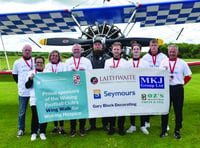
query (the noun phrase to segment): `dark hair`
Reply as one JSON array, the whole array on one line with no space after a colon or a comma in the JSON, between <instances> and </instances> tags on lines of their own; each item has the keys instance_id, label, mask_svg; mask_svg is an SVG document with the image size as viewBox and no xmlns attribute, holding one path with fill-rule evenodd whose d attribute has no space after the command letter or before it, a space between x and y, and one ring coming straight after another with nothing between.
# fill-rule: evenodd
<instances>
[{"instance_id":1,"label":"dark hair","mask_svg":"<svg viewBox=\"0 0 200 148\"><path fill-rule=\"evenodd\" d=\"M152 43L157 43L158 45L158 40L157 39L153 39L149 42Z\"/></svg>"},{"instance_id":2,"label":"dark hair","mask_svg":"<svg viewBox=\"0 0 200 148\"><path fill-rule=\"evenodd\" d=\"M35 64L37 59L42 59L43 61L43 63L45 63L45 59L41 56L38 56L34 58Z\"/></svg>"}]
</instances>

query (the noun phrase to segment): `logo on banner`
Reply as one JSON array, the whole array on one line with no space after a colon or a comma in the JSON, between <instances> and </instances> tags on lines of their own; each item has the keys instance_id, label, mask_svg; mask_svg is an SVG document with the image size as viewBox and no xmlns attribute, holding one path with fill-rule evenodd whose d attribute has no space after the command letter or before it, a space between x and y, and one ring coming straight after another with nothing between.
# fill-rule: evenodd
<instances>
[{"instance_id":1,"label":"logo on banner","mask_svg":"<svg viewBox=\"0 0 200 148\"><path fill-rule=\"evenodd\" d=\"M98 90L93 90L93 95L94 99L101 99L101 90L97 89Z\"/></svg>"},{"instance_id":2,"label":"logo on banner","mask_svg":"<svg viewBox=\"0 0 200 148\"><path fill-rule=\"evenodd\" d=\"M160 93L151 93L145 94L146 93L142 94L141 93L141 97L142 103L163 103L164 99L164 94Z\"/></svg>"},{"instance_id":3,"label":"logo on banner","mask_svg":"<svg viewBox=\"0 0 200 148\"><path fill-rule=\"evenodd\" d=\"M90 81L91 83L95 85L96 84L98 83L98 78L94 77L92 77Z\"/></svg>"},{"instance_id":4,"label":"logo on banner","mask_svg":"<svg viewBox=\"0 0 200 148\"><path fill-rule=\"evenodd\" d=\"M164 76L139 76L140 86L141 89L164 89Z\"/></svg>"},{"instance_id":5,"label":"logo on banner","mask_svg":"<svg viewBox=\"0 0 200 148\"><path fill-rule=\"evenodd\" d=\"M80 79L80 74L73 74L72 77L73 75L73 79L74 85L80 85L81 84Z\"/></svg>"}]
</instances>

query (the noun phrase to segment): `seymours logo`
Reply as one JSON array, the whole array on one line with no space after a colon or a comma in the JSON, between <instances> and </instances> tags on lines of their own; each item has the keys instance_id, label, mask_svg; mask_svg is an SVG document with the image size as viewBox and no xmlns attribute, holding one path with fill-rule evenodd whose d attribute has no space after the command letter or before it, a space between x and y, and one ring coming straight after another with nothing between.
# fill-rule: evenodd
<instances>
[{"instance_id":1,"label":"seymours logo","mask_svg":"<svg viewBox=\"0 0 200 148\"><path fill-rule=\"evenodd\" d=\"M103 91L103 97L107 98L106 97L112 98L119 97L124 96L122 97L134 96L135 95L135 91L117 91L113 92L109 91ZM94 99L101 99L102 98L101 94L101 90L99 89L95 89L97 90L93 90L93 95Z\"/></svg>"},{"instance_id":2,"label":"seymours logo","mask_svg":"<svg viewBox=\"0 0 200 148\"><path fill-rule=\"evenodd\" d=\"M139 76L140 86L141 89L164 89L164 76Z\"/></svg>"},{"instance_id":3,"label":"seymours logo","mask_svg":"<svg viewBox=\"0 0 200 148\"><path fill-rule=\"evenodd\" d=\"M93 95L94 99L101 99L101 90L97 89L95 90L93 90Z\"/></svg>"}]
</instances>

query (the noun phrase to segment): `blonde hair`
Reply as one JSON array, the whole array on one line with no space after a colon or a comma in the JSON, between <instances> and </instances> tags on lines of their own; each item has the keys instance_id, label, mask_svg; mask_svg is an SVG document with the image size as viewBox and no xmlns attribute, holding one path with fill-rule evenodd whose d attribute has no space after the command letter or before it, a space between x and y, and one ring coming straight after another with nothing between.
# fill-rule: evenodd
<instances>
[{"instance_id":1,"label":"blonde hair","mask_svg":"<svg viewBox=\"0 0 200 148\"><path fill-rule=\"evenodd\" d=\"M122 44L119 42L115 42L112 44L112 48L114 46L120 46L122 49Z\"/></svg>"}]
</instances>

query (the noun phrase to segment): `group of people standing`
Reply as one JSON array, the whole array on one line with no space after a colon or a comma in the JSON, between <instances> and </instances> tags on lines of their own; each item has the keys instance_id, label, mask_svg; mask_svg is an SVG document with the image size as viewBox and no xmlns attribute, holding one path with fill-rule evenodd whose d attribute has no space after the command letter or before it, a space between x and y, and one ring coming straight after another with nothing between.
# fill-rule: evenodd
<instances>
[{"instance_id":1,"label":"group of people standing","mask_svg":"<svg viewBox=\"0 0 200 148\"><path fill-rule=\"evenodd\" d=\"M174 135L176 139L181 139L180 130L182 127L182 112L184 96L184 91L183 87L191 78L191 71L185 62L177 57L178 53L178 46L174 45L170 45L168 48L168 52L169 58L160 51L157 40L151 40L149 52L145 54L141 59L140 55L142 46L136 42L132 43L131 48L133 58L128 61L121 57L122 50L122 46L120 42L113 43L112 50L113 58L104 52L102 41L97 39L93 43L93 51L86 57L81 57L82 47L78 44L74 44L72 48L73 56L63 63L60 53L56 50L52 51L49 56L49 63L44 67L45 61L43 57L31 58L32 49L30 45L25 45L22 50L23 56L14 63L13 74L14 80L18 83L19 101L18 130L17 137L23 136L25 129L25 117L27 105L30 97L30 103L32 112L31 131L31 139L32 141L36 140L38 129L39 129L41 139L46 141L46 131L47 123L39 124L37 114L35 93L33 87L34 74L41 72L53 72L72 71L103 68L105 69L114 68L163 68L168 70L170 79L170 103L169 110L172 103L173 105L176 119L175 120L175 124ZM117 121L118 131L119 135L125 135L126 132L129 133L136 131L135 116L130 116L130 128L125 132L124 124L125 122L125 116L119 116ZM88 132L96 129L96 119L94 118L89 119L89 128L85 130L86 119L79 119L79 132L81 136L86 136L86 131ZM107 131L109 135L113 135L116 129L115 127L116 117L104 117L102 120L103 129ZM141 125L140 130L145 134L149 134L148 128L150 127L150 116L140 116ZM168 135L167 129L168 125L168 114L161 117L162 125L160 137L162 138ZM66 136L64 129L64 121L54 121L54 128L51 133L59 133ZM76 134L76 120L70 120L70 137L74 137Z\"/></svg>"}]
</instances>

